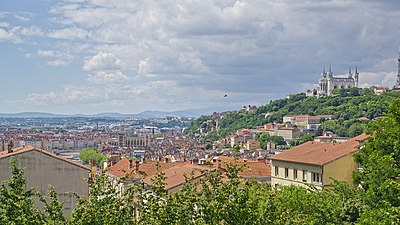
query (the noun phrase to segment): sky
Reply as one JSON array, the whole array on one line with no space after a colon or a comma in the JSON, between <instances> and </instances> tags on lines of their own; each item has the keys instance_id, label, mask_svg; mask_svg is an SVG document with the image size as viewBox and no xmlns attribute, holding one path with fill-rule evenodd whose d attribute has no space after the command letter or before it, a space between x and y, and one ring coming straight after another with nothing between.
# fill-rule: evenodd
<instances>
[{"instance_id":1,"label":"sky","mask_svg":"<svg viewBox=\"0 0 400 225\"><path fill-rule=\"evenodd\" d=\"M171 111L184 109L229 107L238 109L245 105L263 105L274 99L316 88L323 68L331 66L334 75L343 75L357 66L360 74L360 86L384 85L392 87L396 80L400 40L400 1L336 0L154 0L34 0L0 0L0 112L7 113L32 111L70 114L83 113L88 114L104 112L135 113L147 110Z\"/></svg>"}]
</instances>

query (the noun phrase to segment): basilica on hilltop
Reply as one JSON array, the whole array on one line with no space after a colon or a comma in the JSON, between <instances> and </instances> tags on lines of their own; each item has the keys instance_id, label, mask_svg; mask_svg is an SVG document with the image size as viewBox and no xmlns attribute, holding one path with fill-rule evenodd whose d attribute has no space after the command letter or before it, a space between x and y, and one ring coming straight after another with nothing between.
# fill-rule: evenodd
<instances>
[{"instance_id":1,"label":"basilica on hilltop","mask_svg":"<svg viewBox=\"0 0 400 225\"><path fill-rule=\"evenodd\" d=\"M331 70L331 66L329 66L329 68L328 72L326 72L324 67L322 74L321 72L321 79L319 80L319 84L317 90L317 95L318 97L329 96L333 95L333 90L338 89L349 88L358 87L359 75L358 71L356 66L354 74L352 74L351 69L350 67L349 70L347 77L334 77L332 72Z\"/></svg>"}]
</instances>

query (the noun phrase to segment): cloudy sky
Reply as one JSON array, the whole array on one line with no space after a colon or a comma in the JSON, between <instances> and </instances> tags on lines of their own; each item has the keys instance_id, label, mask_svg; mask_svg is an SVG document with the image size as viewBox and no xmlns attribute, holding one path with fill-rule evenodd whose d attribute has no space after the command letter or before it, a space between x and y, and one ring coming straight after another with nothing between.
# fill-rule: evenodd
<instances>
[{"instance_id":1,"label":"cloudy sky","mask_svg":"<svg viewBox=\"0 0 400 225\"><path fill-rule=\"evenodd\" d=\"M382 85L393 86L396 80L398 51L400 42L400 1L334 0L330 1L280 0L80 0L55 1L51 0L0 0L0 112L40 111L66 114L109 112L134 113L146 110L156 110L171 111L181 109L213 107L239 107L250 104L261 105L291 93L298 93L316 87L322 68L331 64L334 75L346 74L350 66L359 68L361 86Z\"/></svg>"}]
</instances>

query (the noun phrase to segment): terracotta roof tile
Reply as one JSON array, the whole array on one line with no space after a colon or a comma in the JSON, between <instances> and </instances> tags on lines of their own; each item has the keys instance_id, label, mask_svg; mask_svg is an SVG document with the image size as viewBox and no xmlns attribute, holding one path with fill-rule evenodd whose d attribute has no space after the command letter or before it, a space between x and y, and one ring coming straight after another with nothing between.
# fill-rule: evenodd
<instances>
[{"instance_id":1,"label":"terracotta roof tile","mask_svg":"<svg viewBox=\"0 0 400 225\"><path fill-rule=\"evenodd\" d=\"M266 177L271 176L271 167L270 165L265 163L266 162L251 161L246 163L247 167L244 168L242 172L241 170L238 174L238 176L245 177Z\"/></svg>"},{"instance_id":2,"label":"terracotta roof tile","mask_svg":"<svg viewBox=\"0 0 400 225\"><path fill-rule=\"evenodd\" d=\"M367 139L367 135L363 134L344 142L340 143L309 142L305 143L271 157L272 160L285 161L317 165L323 165L336 159L357 151L360 143L358 142Z\"/></svg>"},{"instance_id":3,"label":"terracotta roof tile","mask_svg":"<svg viewBox=\"0 0 400 225\"><path fill-rule=\"evenodd\" d=\"M109 168L108 173L118 177L123 177L127 175L134 175L135 166L135 162L133 162L133 167L129 169L129 160L125 158L124 158L111 167ZM149 162L146 162L139 165L139 174L134 176L136 177L143 178L149 176L151 176L157 173L157 165L156 167L157 162L153 161ZM164 163L163 161L159 161L160 170L163 171L166 169L170 168L178 164L182 164L181 162L173 163Z\"/></svg>"},{"instance_id":4,"label":"terracotta roof tile","mask_svg":"<svg viewBox=\"0 0 400 225\"><path fill-rule=\"evenodd\" d=\"M166 179L165 180L166 184L164 189L168 190L174 187L184 184L186 180L185 179L185 175L190 176L193 171L193 178L197 178L202 176L204 174L203 171L208 170L214 170L216 169L209 166L203 165L195 165L187 163L183 164L176 165L163 171L165 174ZM144 178L144 182L148 184L152 184L152 183L151 179L155 177L155 173L154 175Z\"/></svg>"}]
</instances>

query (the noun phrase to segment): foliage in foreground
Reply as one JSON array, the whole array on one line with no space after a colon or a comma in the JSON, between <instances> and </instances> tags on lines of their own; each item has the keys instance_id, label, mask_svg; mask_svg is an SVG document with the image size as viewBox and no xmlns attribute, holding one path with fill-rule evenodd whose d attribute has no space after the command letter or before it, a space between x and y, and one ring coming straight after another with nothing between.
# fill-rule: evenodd
<instances>
[{"instance_id":1,"label":"foliage in foreground","mask_svg":"<svg viewBox=\"0 0 400 225\"><path fill-rule=\"evenodd\" d=\"M265 184L260 184L253 180L245 180L238 178L237 173L240 168L234 165L227 165L225 173L220 170L210 172L204 171L204 177L196 182L187 182L179 193L171 194L164 192L164 173L159 173L153 181L153 186L144 187L140 182L124 189L123 193L116 189L124 180L115 181L102 174L90 184L90 195L86 198L79 198L78 205L70 217L66 218L61 212L61 205L55 198L55 193L50 188L50 195L44 211L37 209L34 203L35 198L44 199L35 190L27 189L22 169L16 166L15 161L11 161L12 177L0 185L0 224L155 224L292 224L400 224L400 135L400 100L395 100L389 108L387 115L369 128L369 132L372 136L357 154L356 159L364 169L354 173L354 181L360 186L355 190L345 183L335 182L332 189L317 190L292 186L276 190Z\"/></svg>"},{"instance_id":2,"label":"foliage in foreground","mask_svg":"<svg viewBox=\"0 0 400 225\"><path fill-rule=\"evenodd\" d=\"M25 192L23 170L15 166L15 162L11 162L14 177L2 185L0 202L1 224L147 224L270 224L340 224L345 222L354 223L358 217L352 214L360 215L362 203L354 206L351 199L357 202L356 191L344 184L337 184L341 188L330 190L320 191L291 186L278 191L273 189L266 183L260 184L253 180L245 180L238 178L237 173L240 169L233 164L227 166L228 172L222 174L221 170L210 172L204 171L204 178L194 183L188 182L179 193L169 194L164 191L164 175L160 172L154 181L154 185L144 188L142 184L133 185L125 189L124 193L118 192L116 188L121 183L111 180L104 174L97 177L95 181L90 184L91 192L87 198L79 198L78 205L69 218L65 217L62 213L62 204L56 201L54 189L50 189L50 197L51 201L47 203L44 211L35 207L34 202L35 197L40 195L32 189ZM22 185L17 188L17 183Z\"/></svg>"}]
</instances>

